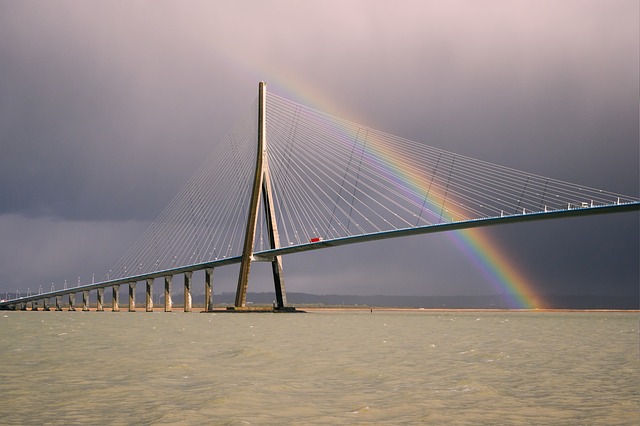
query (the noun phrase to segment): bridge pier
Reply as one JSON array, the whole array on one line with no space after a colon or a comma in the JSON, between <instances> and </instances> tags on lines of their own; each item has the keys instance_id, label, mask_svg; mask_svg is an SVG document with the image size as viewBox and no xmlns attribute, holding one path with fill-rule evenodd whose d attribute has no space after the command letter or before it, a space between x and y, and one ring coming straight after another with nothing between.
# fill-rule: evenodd
<instances>
[{"instance_id":1,"label":"bridge pier","mask_svg":"<svg viewBox=\"0 0 640 426\"><path fill-rule=\"evenodd\" d=\"M35 300L31 302L31 310L34 311L38 311L38 307L37 300L36 302Z\"/></svg>"},{"instance_id":2,"label":"bridge pier","mask_svg":"<svg viewBox=\"0 0 640 426\"><path fill-rule=\"evenodd\" d=\"M167 312L171 312L172 310L172 300L171 295L172 279L172 275L168 275L164 277L165 288L164 290L165 302L164 311Z\"/></svg>"},{"instance_id":3,"label":"bridge pier","mask_svg":"<svg viewBox=\"0 0 640 426\"><path fill-rule=\"evenodd\" d=\"M43 298L42 300L43 310L46 311L50 311L49 302L49 298Z\"/></svg>"},{"instance_id":4,"label":"bridge pier","mask_svg":"<svg viewBox=\"0 0 640 426\"><path fill-rule=\"evenodd\" d=\"M61 295L57 295L56 297L55 295L55 310L58 311L62 311L62 297Z\"/></svg>"},{"instance_id":5,"label":"bridge pier","mask_svg":"<svg viewBox=\"0 0 640 426\"><path fill-rule=\"evenodd\" d=\"M97 306L96 311L103 312L104 310L104 305L103 307L104 301L104 288L102 287L97 289Z\"/></svg>"},{"instance_id":6,"label":"bridge pier","mask_svg":"<svg viewBox=\"0 0 640 426\"><path fill-rule=\"evenodd\" d=\"M211 311L213 307L213 295L212 288L213 280L212 282L214 268L205 268L205 292L204 311Z\"/></svg>"},{"instance_id":7,"label":"bridge pier","mask_svg":"<svg viewBox=\"0 0 640 426\"><path fill-rule=\"evenodd\" d=\"M152 288L154 280L153 278L148 278L146 281L146 312L152 312L153 310L153 304L152 295L153 297Z\"/></svg>"},{"instance_id":8,"label":"bridge pier","mask_svg":"<svg viewBox=\"0 0 640 426\"><path fill-rule=\"evenodd\" d=\"M118 312L120 311L119 306L119 287L121 287L117 284L112 286L112 312Z\"/></svg>"},{"instance_id":9,"label":"bridge pier","mask_svg":"<svg viewBox=\"0 0 640 426\"><path fill-rule=\"evenodd\" d=\"M184 272L184 312L192 312L192 299L191 290L192 276L193 272L189 271Z\"/></svg>"},{"instance_id":10,"label":"bridge pier","mask_svg":"<svg viewBox=\"0 0 640 426\"><path fill-rule=\"evenodd\" d=\"M129 312L135 312L136 308L135 307L135 294L136 282L130 282L129 285Z\"/></svg>"},{"instance_id":11,"label":"bridge pier","mask_svg":"<svg viewBox=\"0 0 640 426\"><path fill-rule=\"evenodd\" d=\"M69 311L74 311L76 310L75 305L75 293L70 293L68 298L69 304Z\"/></svg>"},{"instance_id":12,"label":"bridge pier","mask_svg":"<svg viewBox=\"0 0 640 426\"><path fill-rule=\"evenodd\" d=\"M84 290L83 293L83 306L82 311L89 311L89 290Z\"/></svg>"},{"instance_id":13,"label":"bridge pier","mask_svg":"<svg viewBox=\"0 0 640 426\"><path fill-rule=\"evenodd\" d=\"M22 311L26 311L27 309L27 304L28 303L24 302L20 304L20 310Z\"/></svg>"}]
</instances>

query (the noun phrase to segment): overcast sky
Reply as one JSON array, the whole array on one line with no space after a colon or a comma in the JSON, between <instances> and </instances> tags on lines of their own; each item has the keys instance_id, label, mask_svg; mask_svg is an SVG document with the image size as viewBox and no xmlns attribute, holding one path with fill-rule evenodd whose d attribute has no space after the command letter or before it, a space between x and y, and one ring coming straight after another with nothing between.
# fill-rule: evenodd
<instances>
[{"instance_id":1,"label":"overcast sky","mask_svg":"<svg viewBox=\"0 0 640 426\"><path fill-rule=\"evenodd\" d=\"M639 192L639 8L637 0L435 1L245 1L223 2L139 1L15 1L0 2L0 293L62 287L65 278L71 284L103 276L165 206L256 97L258 80L266 80L270 91L293 100L396 135L510 167L637 197ZM503 226L485 231L541 294L621 294L638 297L639 261L638 213ZM317 293L431 295L488 294L495 292L472 263L443 233L385 241L287 256L284 260L287 290ZM249 291L272 288L264 264L254 268ZM235 291L235 270L218 274L219 291Z\"/></svg>"}]
</instances>

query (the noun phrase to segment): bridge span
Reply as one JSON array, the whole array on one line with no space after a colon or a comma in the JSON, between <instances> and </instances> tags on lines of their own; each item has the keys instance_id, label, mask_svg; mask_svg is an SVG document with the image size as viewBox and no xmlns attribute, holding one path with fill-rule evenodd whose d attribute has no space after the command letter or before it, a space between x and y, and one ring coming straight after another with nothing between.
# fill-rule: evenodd
<instances>
[{"instance_id":1,"label":"bridge span","mask_svg":"<svg viewBox=\"0 0 640 426\"><path fill-rule=\"evenodd\" d=\"M146 298L144 307L146 312L152 312L154 308L152 295L154 281L159 278L164 280L164 312L171 312L173 304L171 293L174 275L183 275L184 285L184 299L183 306L184 312L192 312L192 273L205 270L204 292L205 296L204 311L213 310L213 268L240 263L242 259L241 255L227 258L129 277L83 285L74 288L48 292L7 301L0 302L0 310L26 310L51 309L51 299L55 299L54 310L63 311L63 297L67 296L68 310L76 310L76 295L82 293L82 311L89 311L89 292L97 291L96 311L104 311L104 290L112 287L112 300L111 311L120 312L119 289L122 284L128 286L129 297L126 311L136 312L135 290L138 282L146 282ZM575 208L564 210L536 212L422 226L326 240L322 240L254 252L252 261L270 262L277 256L372 241L415 235L462 230L474 228L506 224L575 217L640 211L640 202Z\"/></svg>"},{"instance_id":2,"label":"bridge span","mask_svg":"<svg viewBox=\"0 0 640 426\"><path fill-rule=\"evenodd\" d=\"M101 281L60 290L27 295L0 302L0 309L11 310L90 310L90 292L97 292L95 311L105 311L105 290L111 288L111 311L120 311L120 286L128 286L127 311L136 311L136 287L139 282L146 285L145 311L153 311L153 281L161 279L164 285L164 311L172 311L173 278L182 274L184 290L183 310L192 311L193 272L204 271L205 311L213 310L213 273L215 268L240 263L235 303L231 310L247 310L246 298L251 262L271 262L276 298L273 311L288 311L281 257L289 254L392 238L534 221L640 211L640 200L635 197L558 180L459 155L358 125L297 104L275 95L267 96L265 83L260 83L255 112L243 118L158 218ZM75 297L82 293L82 302L79 306Z\"/></svg>"}]
</instances>

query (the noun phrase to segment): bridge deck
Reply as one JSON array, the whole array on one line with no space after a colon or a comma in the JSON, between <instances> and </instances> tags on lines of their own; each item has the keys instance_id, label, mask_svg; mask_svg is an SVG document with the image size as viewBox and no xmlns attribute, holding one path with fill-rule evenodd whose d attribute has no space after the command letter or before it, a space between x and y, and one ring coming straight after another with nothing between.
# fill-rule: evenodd
<instances>
[{"instance_id":1,"label":"bridge deck","mask_svg":"<svg viewBox=\"0 0 640 426\"><path fill-rule=\"evenodd\" d=\"M640 202L598 206L572 209L568 210L559 210L544 212L536 212L497 217L493 217L407 228L353 236L342 238L327 240L263 251L255 253L254 257L259 261L268 261L274 256L319 249L329 247L339 246L371 241L414 235L460 230L506 224L573 217L636 211L640 211Z\"/></svg>"},{"instance_id":2,"label":"bridge deck","mask_svg":"<svg viewBox=\"0 0 640 426\"><path fill-rule=\"evenodd\" d=\"M254 253L254 261L270 261L276 256L333 247L406 236L459 230L515 223L594 215L640 211L640 202L625 203L542 212L536 212L437 224L353 236L290 246L271 250L266 250ZM90 284L67 289L33 295L16 299L0 302L0 309L8 309L16 305L91 290L169 276L237 263L241 262L241 255L208 262L201 263L134 276Z\"/></svg>"}]
</instances>

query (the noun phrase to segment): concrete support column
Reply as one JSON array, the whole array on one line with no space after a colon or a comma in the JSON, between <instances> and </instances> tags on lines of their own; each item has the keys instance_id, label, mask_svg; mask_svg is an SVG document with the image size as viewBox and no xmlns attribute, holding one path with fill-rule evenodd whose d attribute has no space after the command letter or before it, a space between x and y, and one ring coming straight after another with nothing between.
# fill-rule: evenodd
<instances>
[{"instance_id":1,"label":"concrete support column","mask_svg":"<svg viewBox=\"0 0 640 426\"><path fill-rule=\"evenodd\" d=\"M62 311L62 297L61 295L57 295L56 297L55 295L55 310L58 311Z\"/></svg>"},{"instance_id":2,"label":"concrete support column","mask_svg":"<svg viewBox=\"0 0 640 426\"><path fill-rule=\"evenodd\" d=\"M258 134L256 162L250 203L248 207L248 213L241 261L236 292L235 305L236 308L245 307L246 303L246 296L255 239L255 234L258 210L262 188L264 169L264 154L266 150L266 85L263 81L259 83L258 108Z\"/></svg>"},{"instance_id":3,"label":"concrete support column","mask_svg":"<svg viewBox=\"0 0 640 426\"><path fill-rule=\"evenodd\" d=\"M38 307L37 300L36 302L35 300L31 302L31 310L34 311L38 311Z\"/></svg>"},{"instance_id":4,"label":"concrete support column","mask_svg":"<svg viewBox=\"0 0 640 426\"><path fill-rule=\"evenodd\" d=\"M82 311L89 311L89 290L84 290L83 293L83 306Z\"/></svg>"},{"instance_id":5,"label":"concrete support column","mask_svg":"<svg viewBox=\"0 0 640 426\"><path fill-rule=\"evenodd\" d=\"M50 311L49 302L49 298L45 298L43 299L42 300L43 310L46 311Z\"/></svg>"},{"instance_id":6,"label":"concrete support column","mask_svg":"<svg viewBox=\"0 0 640 426\"><path fill-rule=\"evenodd\" d=\"M213 274L214 268L205 268L205 294L204 311L211 311L213 307Z\"/></svg>"},{"instance_id":7,"label":"concrete support column","mask_svg":"<svg viewBox=\"0 0 640 426\"><path fill-rule=\"evenodd\" d=\"M192 297L191 292L192 274L191 270L184 273L184 312L191 312L192 308Z\"/></svg>"},{"instance_id":8,"label":"concrete support column","mask_svg":"<svg viewBox=\"0 0 640 426\"><path fill-rule=\"evenodd\" d=\"M129 285L129 312L135 312L135 294L136 282L130 282Z\"/></svg>"},{"instance_id":9,"label":"concrete support column","mask_svg":"<svg viewBox=\"0 0 640 426\"><path fill-rule=\"evenodd\" d=\"M103 312L104 310L104 288L102 287L97 289L97 306L96 311Z\"/></svg>"},{"instance_id":10,"label":"concrete support column","mask_svg":"<svg viewBox=\"0 0 640 426\"><path fill-rule=\"evenodd\" d=\"M152 288L154 280L154 279L150 278L146 280L146 312L152 312L153 310L153 299L152 301L153 295Z\"/></svg>"},{"instance_id":11,"label":"concrete support column","mask_svg":"<svg viewBox=\"0 0 640 426\"><path fill-rule=\"evenodd\" d=\"M119 312L119 285L113 285L112 288L112 311L115 312Z\"/></svg>"},{"instance_id":12,"label":"concrete support column","mask_svg":"<svg viewBox=\"0 0 640 426\"><path fill-rule=\"evenodd\" d=\"M172 275L168 275L164 277L165 289L164 295L165 297L165 302L164 311L167 312L171 312L172 310L172 300L171 295L172 279Z\"/></svg>"},{"instance_id":13,"label":"concrete support column","mask_svg":"<svg viewBox=\"0 0 640 426\"><path fill-rule=\"evenodd\" d=\"M27 304L28 303L24 302L20 304L20 310L22 311L26 311L27 309Z\"/></svg>"},{"instance_id":14,"label":"concrete support column","mask_svg":"<svg viewBox=\"0 0 640 426\"><path fill-rule=\"evenodd\" d=\"M70 293L69 296L68 301L69 299L69 311L74 311L76 310L75 305L75 293Z\"/></svg>"},{"instance_id":15,"label":"concrete support column","mask_svg":"<svg viewBox=\"0 0 640 426\"><path fill-rule=\"evenodd\" d=\"M263 81L259 83L258 115L258 137L255 173L246 225L245 235L237 287L235 303L236 308L245 307L246 301L247 287L253 255L253 250L261 193L262 196L270 248L275 249L280 247L278 230L276 220L271 187L266 132L266 85ZM281 256L275 256L271 262L278 308L284 308L287 303L283 276Z\"/></svg>"}]
</instances>

